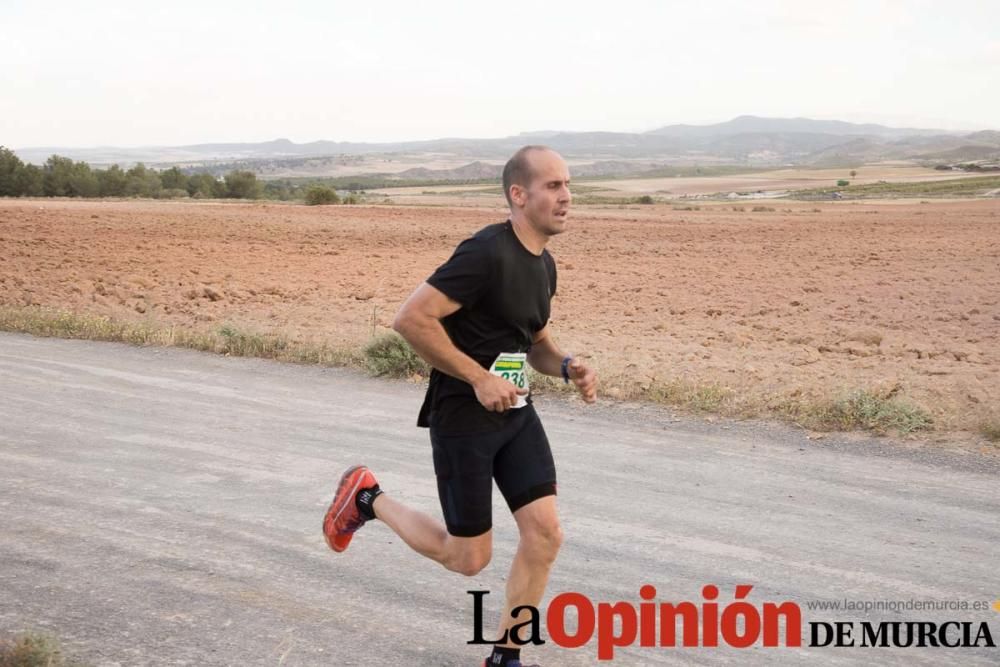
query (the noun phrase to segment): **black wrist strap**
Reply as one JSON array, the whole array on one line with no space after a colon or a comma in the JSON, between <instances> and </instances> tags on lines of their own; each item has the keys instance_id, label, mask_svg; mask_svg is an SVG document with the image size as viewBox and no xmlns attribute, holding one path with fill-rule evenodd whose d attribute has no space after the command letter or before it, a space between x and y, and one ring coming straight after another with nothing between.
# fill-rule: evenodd
<instances>
[{"instance_id":1,"label":"black wrist strap","mask_svg":"<svg viewBox=\"0 0 1000 667\"><path fill-rule=\"evenodd\" d=\"M568 367L573 358L572 355L566 355L563 359L561 365L561 374L564 380L564 383L569 383L570 379L569 374Z\"/></svg>"}]
</instances>

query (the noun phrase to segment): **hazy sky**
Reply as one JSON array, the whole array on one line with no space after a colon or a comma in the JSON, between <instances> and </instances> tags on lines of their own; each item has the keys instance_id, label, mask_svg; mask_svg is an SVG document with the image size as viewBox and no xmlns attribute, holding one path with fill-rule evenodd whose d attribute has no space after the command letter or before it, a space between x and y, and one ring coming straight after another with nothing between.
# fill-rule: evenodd
<instances>
[{"instance_id":1,"label":"hazy sky","mask_svg":"<svg viewBox=\"0 0 1000 667\"><path fill-rule=\"evenodd\" d=\"M573 2L546 0L488 2L394 1L170 2L0 2L0 144L10 146L174 145L222 141L261 141L284 136L300 143L317 139L375 141L448 137L494 137L541 129L643 131L667 124L719 122L741 114L827 118L952 129L1000 129L1000 0L655 1Z\"/></svg>"}]
</instances>

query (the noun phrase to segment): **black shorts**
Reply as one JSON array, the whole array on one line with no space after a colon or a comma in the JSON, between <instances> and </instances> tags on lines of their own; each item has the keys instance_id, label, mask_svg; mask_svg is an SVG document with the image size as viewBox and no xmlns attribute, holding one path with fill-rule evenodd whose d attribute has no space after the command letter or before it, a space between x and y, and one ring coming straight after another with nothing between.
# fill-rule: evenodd
<instances>
[{"instance_id":1,"label":"black shorts","mask_svg":"<svg viewBox=\"0 0 1000 667\"><path fill-rule=\"evenodd\" d=\"M448 531L452 536L473 537L487 532L492 526L492 482L494 478L512 513L538 498L556 494L556 474L551 450L540 420L532 405L513 410L506 424L496 431L464 435L442 434L431 428L431 440L440 501Z\"/></svg>"}]
</instances>

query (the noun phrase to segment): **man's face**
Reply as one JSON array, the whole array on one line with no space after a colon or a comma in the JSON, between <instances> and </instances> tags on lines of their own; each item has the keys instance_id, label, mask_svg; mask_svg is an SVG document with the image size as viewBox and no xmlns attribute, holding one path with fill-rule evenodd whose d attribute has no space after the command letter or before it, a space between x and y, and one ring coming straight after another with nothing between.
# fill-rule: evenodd
<instances>
[{"instance_id":1,"label":"man's face","mask_svg":"<svg viewBox=\"0 0 1000 667\"><path fill-rule=\"evenodd\" d=\"M570 177L566 162L554 151L533 151L528 157L531 166L532 180L526 188L513 189L514 203L522 210L527 221L539 232L548 236L552 236L565 231L571 199L571 194L569 189Z\"/></svg>"}]
</instances>

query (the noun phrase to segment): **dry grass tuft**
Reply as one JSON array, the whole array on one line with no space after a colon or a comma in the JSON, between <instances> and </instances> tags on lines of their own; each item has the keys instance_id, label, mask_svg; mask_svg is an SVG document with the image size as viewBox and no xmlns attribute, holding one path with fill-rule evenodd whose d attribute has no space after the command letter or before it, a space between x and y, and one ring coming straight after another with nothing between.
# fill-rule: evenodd
<instances>
[{"instance_id":1,"label":"dry grass tuft","mask_svg":"<svg viewBox=\"0 0 1000 667\"><path fill-rule=\"evenodd\" d=\"M257 357L297 363L362 368L374 376L405 377L429 374L429 368L401 337L393 332L374 338L362 349L335 348L327 345L291 341L280 335L245 331L228 324L212 331L199 332L159 326L152 322L123 322L104 317L33 307L11 308L0 308L0 329L43 336L122 342L138 345L175 346L235 356ZM927 411L896 396L899 387L879 390L859 389L825 400L786 398L770 401L749 398L728 387L685 380L653 380L639 384L629 377L601 376L605 394L620 399L644 400L670 405L695 414L713 414L737 418L775 418L791 422L812 430L831 431L864 430L879 434L893 433L903 435L932 428L933 422ZM553 378L534 373L531 379L532 389L543 392L574 393L575 387ZM1000 441L1000 420L991 420L981 425L980 432L991 441Z\"/></svg>"},{"instance_id":2,"label":"dry grass tuft","mask_svg":"<svg viewBox=\"0 0 1000 667\"><path fill-rule=\"evenodd\" d=\"M80 662L68 661L64 656L56 640L44 635L29 633L21 635L10 640L0 640L0 667L82 667Z\"/></svg>"}]
</instances>

